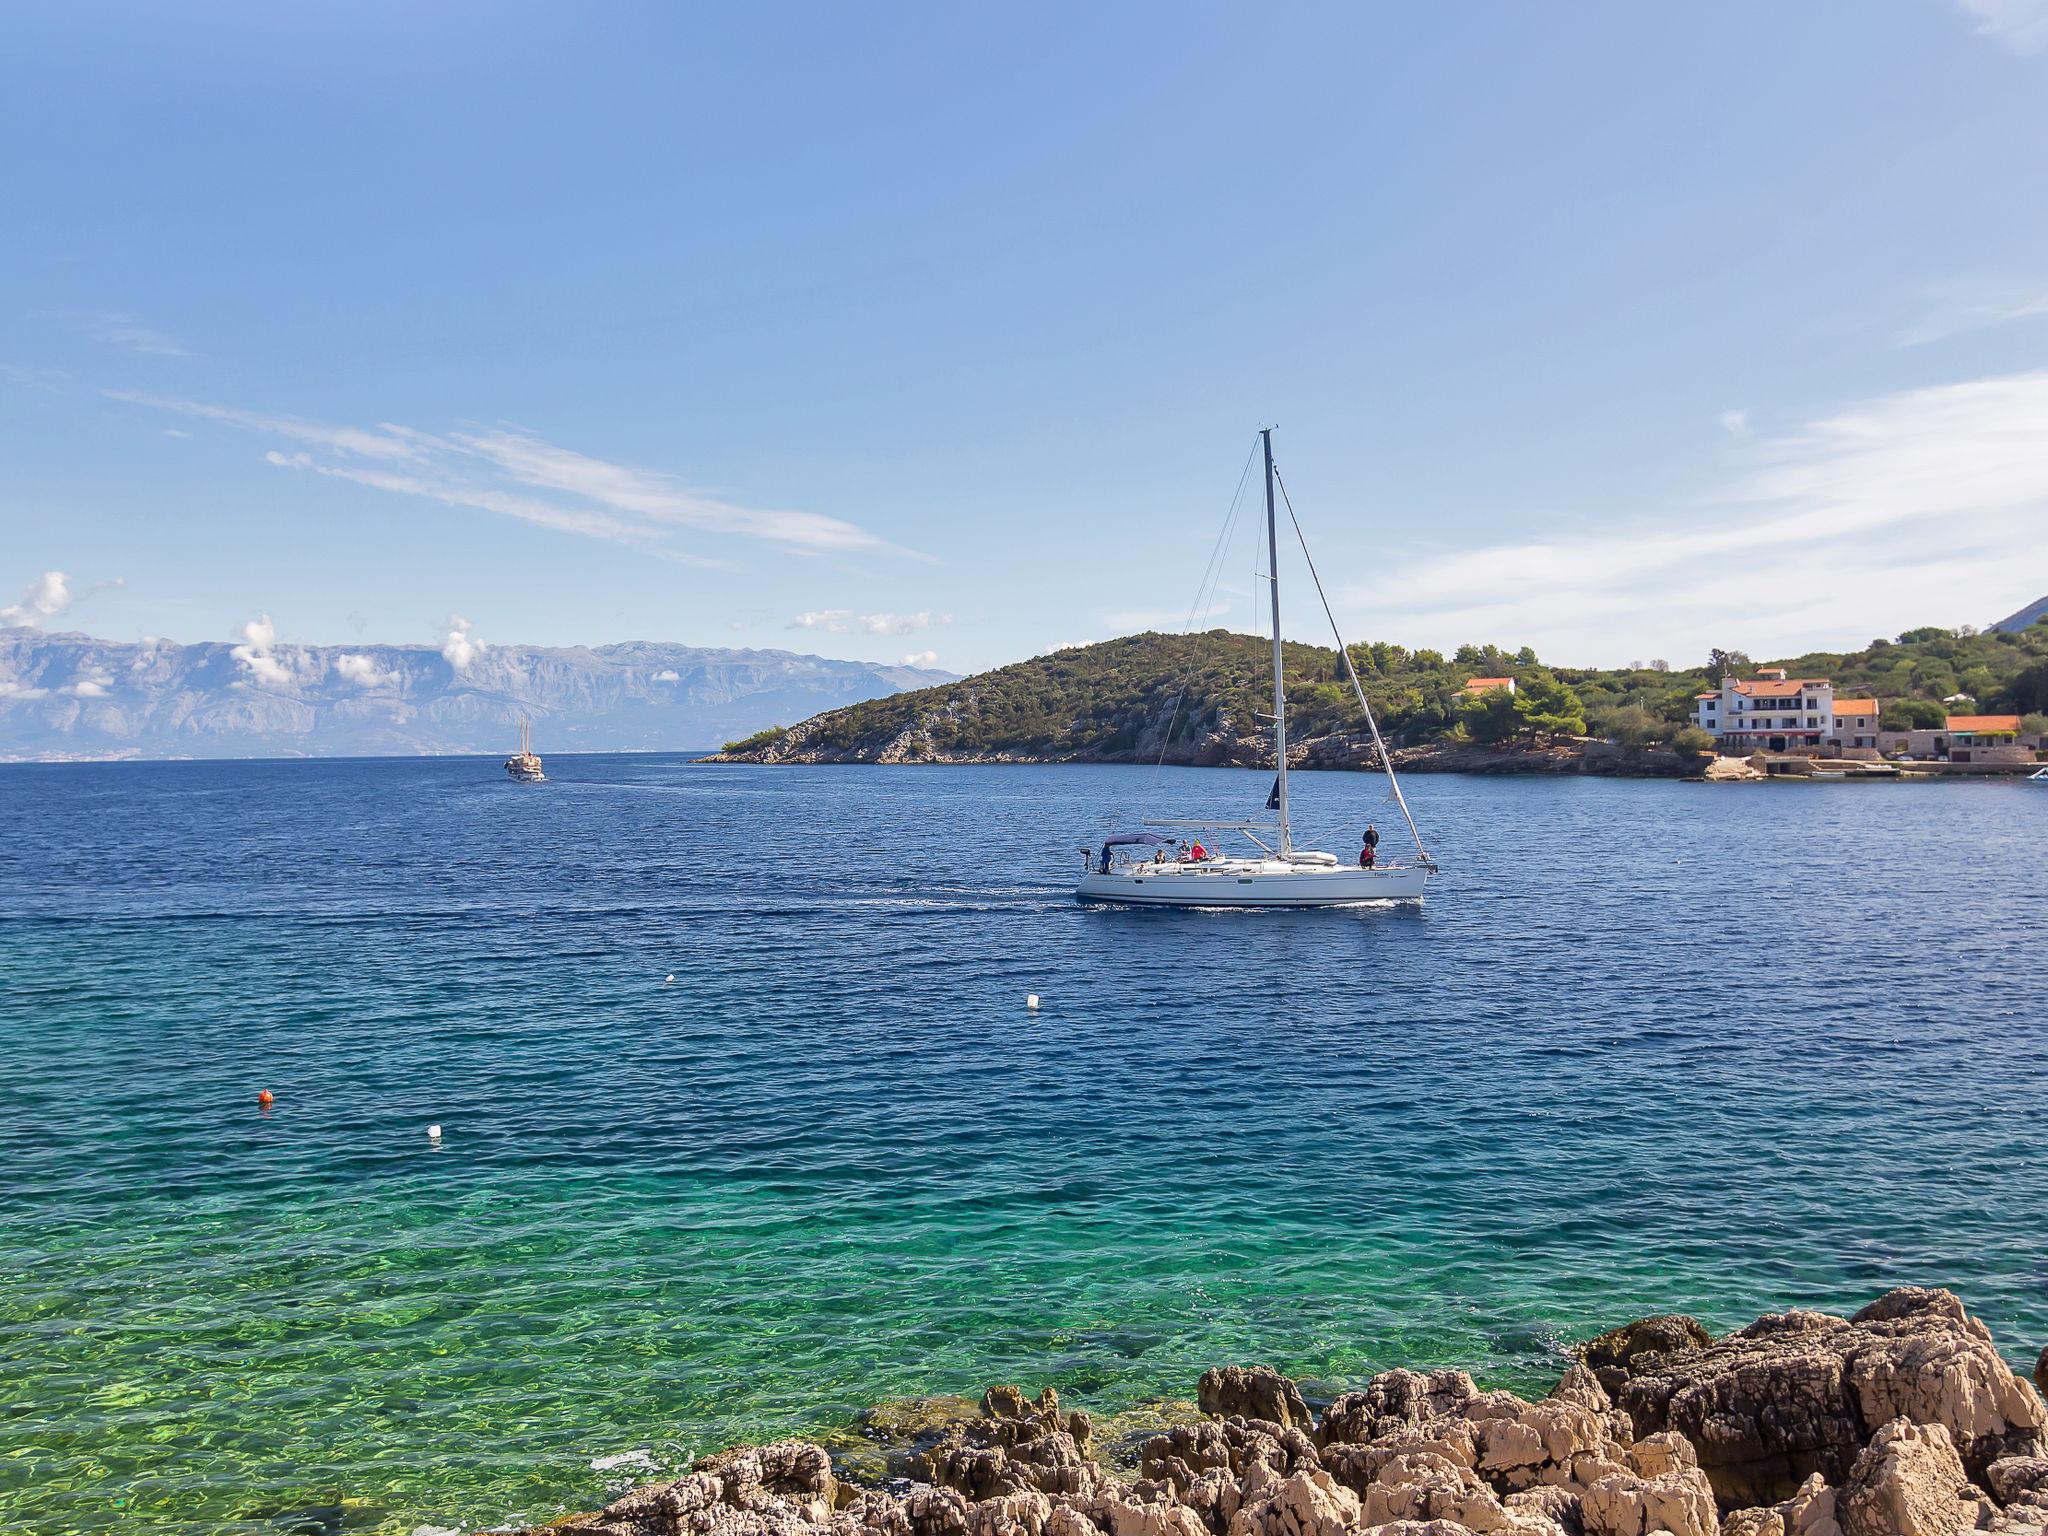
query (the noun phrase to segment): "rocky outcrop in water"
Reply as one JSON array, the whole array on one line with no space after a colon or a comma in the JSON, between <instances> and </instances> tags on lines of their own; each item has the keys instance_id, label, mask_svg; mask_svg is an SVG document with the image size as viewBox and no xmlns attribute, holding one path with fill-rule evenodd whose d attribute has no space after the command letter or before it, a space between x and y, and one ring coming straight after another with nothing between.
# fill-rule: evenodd
<instances>
[{"instance_id":1,"label":"rocky outcrop in water","mask_svg":"<svg viewBox=\"0 0 2048 1536\"><path fill-rule=\"evenodd\" d=\"M992 1388L977 1409L941 1422L922 1412L905 1420L919 1447L902 1463L910 1474L873 1487L841 1478L828 1451L803 1440L737 1448L704 1459L688 1477L636 1490L603 1509L542 1528L559 1536L1951 1536L1968 1531L2043 1536L2048 1529L2048 1411L2036 1389L2005 1366L1986 1331L1948 1291L1898 1289L1848 1319L1807 1312L1776 1314L1718 1340L1688 1317L1647 1318L1595 1339L1541 1401L1483 1389L1464 1371L1386 1371L1314 1413L1299 1385L1271 1367L1221 1367L1202 1376L1199 1417L1144 1440L1134 1468L1114 1469L1097 1458L1092 1421L1046 1389L1033 1401L1015 1387Z\"/></svg>"}]
</instances>

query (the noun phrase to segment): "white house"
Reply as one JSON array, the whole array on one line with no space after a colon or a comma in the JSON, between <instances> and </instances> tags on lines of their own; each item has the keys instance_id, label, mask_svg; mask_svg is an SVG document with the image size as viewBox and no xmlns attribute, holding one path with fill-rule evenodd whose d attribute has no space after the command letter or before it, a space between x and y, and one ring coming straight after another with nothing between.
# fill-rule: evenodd
<instances>
[{"instance_id":1,"label":"white house","mask_svg":"<svg viewBox=\"0 0 2048 1536\"><path fill-rule=\"evenodd\" d=\"M1780 669L1765 669L1749 680L1725 677L1718 692L1696 695L1694 723L1715 737L1722 754L1821 752L1828 749L1876 749L1878 708L1875 700L1837 699L1828 679L1793 679Z\"/></svg>"}]
</instances>

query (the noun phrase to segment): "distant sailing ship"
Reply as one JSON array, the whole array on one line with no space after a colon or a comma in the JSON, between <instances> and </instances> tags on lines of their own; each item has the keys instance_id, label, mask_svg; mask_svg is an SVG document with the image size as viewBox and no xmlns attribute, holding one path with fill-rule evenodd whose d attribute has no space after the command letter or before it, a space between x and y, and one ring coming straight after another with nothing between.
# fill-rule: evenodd
<instances>
[{"instance_id":1,"label":"distant sailing ship","mask_svg":"<svg viewBox=\"0 0 2048 1536\"><path fill-rule=\"evenodd\" d=\"M526 783L537 783L545 781L541 759L530 750L530 721L522 716L520 723L520 742L519 751L505 762L504 766L507 773L513 780Z\"/></svg>"}]
</instances>

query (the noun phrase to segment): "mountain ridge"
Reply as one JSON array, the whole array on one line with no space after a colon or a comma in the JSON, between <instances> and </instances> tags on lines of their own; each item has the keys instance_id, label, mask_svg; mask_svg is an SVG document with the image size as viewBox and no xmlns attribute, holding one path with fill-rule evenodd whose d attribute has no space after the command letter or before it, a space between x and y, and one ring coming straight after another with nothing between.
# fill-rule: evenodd
<instances>
[{"instance_id":1,"label":"mountain ridge","mask_svg":"<svg viewBox=\"0 0 2048 1536\"><path fill-rule=\"evenodd\" d=\"M536 750L697 750L768 725L955 678L940 670L832 659L787 651L692 646L641 639L593 646L478 645L295 645L259 638L241 642L106 641L82 633L0 628L0 761L104 758L413 755L510 751L521 715L534 721Z\"/></svg>"}]
</instances>

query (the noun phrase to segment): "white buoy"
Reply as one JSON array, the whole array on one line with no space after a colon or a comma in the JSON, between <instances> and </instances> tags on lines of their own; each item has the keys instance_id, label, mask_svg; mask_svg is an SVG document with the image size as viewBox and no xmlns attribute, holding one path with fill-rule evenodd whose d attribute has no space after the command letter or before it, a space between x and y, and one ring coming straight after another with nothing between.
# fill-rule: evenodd
<instances>
[{"instance_id":1,"label":"white buoy","mask_svg":"<svg viewBox=\"0 0 2048 1536\"><path fill-rule=\"evenodd\" d=\"M665 978L665 984L673 984L675 980L673 973L668 973Z\"/></svg>"},{"instance_id":2,"label":"white buoy","mask_svg":"<svg viewBox=\"0 0 2048 1536\"><path fill-rule=\"evenodd\" d=\"M1027 1009L1034 1011L1038 1010L1040 1006L1040 999L1038 994L1027 994L1026 1003Z\"/></svg>"},{"instance_id":3,"label":"white buoy","mask_svg":"<svg viewBox=\"0 0 2048 1536\"><path fill-rule=\"evenodd\" d=\"M442 1137L442 1127L438 1123L427 1126L427 1134L430 1140L438 1142Z\"/></svg>"}]
</instances>

